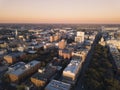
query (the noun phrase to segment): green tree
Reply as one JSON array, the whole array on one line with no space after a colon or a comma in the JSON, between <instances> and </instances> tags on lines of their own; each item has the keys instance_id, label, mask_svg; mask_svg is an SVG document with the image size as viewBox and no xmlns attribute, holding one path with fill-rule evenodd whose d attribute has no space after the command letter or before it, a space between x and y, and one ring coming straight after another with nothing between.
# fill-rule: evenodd
<instances>
[{"instance_id":1,"label":"green tree","mask_svg":"<svg viewBox=\"0 0 120 90\"><path fill-rule=\"evenodd\" d=\"M25 86L23 85L18 85L17 88L17 90L25 90Z\"/></svg>"}]
</instances>

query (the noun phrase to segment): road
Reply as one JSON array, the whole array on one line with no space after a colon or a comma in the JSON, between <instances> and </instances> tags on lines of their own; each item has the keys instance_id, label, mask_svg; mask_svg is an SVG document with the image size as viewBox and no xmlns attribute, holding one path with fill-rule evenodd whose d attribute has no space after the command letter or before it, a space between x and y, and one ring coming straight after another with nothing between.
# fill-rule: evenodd
<instances>
[{"instance_id":1,"label":"road","mask_svg":"<svg viewBox=\"0 0 120 90\"><path fill-rule=\"evenodd\" d=\"M94 50L94 46L95 47L99 40L99 38L101 35L100 31L96 36L96 37L90 50L88 53L84 63L83 64L82 68L81 69L80 74L78 78L77 82L75 86L75 89L73 90L84 90L84 85L83 84L85 71L87 70L89 64L92 57L92 55Z\"/></svg>"}]
</instances>

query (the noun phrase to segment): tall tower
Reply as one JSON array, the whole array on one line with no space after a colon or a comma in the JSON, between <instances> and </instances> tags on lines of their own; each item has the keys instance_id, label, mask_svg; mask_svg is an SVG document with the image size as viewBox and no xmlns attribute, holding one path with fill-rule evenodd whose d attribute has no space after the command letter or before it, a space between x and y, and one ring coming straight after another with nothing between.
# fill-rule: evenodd
<instances>
[{"instance_id":1,"label":"tall tower","mask_svg":"<svg viewBox=\"0 0 120 90\"><path fill-rule=\"evenodd\" d=\"M16 28L15 32L15 36L17 39L18 35L18 30Z\"/></svg>"}]
</instances>

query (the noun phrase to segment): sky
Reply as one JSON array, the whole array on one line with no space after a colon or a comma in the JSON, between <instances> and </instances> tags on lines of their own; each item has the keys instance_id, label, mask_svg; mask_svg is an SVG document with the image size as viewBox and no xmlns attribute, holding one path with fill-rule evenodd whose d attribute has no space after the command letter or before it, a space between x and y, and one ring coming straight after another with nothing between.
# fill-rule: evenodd
<instances>
[{"instance_id":1,"label":"sky","mask_svg":"<svg viewBox=\"0 0 120 90\"><path fill-rule=\"evenodd\" d=\"M0 23L112 23L112 24L116 23L120 24L120 0L0 0Z\"/></svg>"}]
</instances>

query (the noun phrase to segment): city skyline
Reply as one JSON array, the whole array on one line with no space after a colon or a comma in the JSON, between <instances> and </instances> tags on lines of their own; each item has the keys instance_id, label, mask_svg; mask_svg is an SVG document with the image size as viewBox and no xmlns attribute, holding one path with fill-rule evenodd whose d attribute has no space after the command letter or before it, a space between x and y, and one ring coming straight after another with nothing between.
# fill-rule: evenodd
<instances>
[{"instance_id":1,"label":"city skyline","mask_svg":"<svg viewBox=\"0 0 120 90\"><path fill-rule=\"evenodd\" d=\"M120 11L120 4L119 6L120 1L118 0L33 0L0 0L0 13L1 11L0 18L0 23L97 23L105 23L112 24L116 23L120 24L120 14L119 9Z\"/></svg>"}]
</instances>

